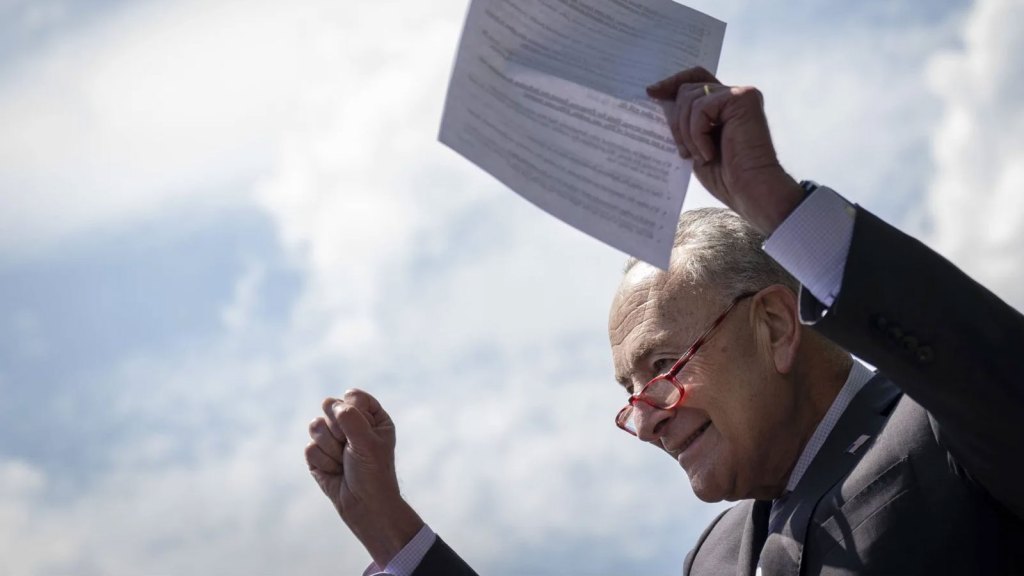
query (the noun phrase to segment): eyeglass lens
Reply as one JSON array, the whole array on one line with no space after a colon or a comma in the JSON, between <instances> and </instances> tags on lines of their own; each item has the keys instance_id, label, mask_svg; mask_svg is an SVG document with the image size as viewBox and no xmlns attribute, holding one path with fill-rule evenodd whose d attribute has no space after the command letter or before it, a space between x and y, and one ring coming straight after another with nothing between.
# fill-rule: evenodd
<instances>
[{"instance_id":1,"label":"eyeglass lens","mask_svg":"<svg viewBox=\"0 0 1024 576\"><path fill-rule=\"evenodd\" d=\"M641 392L637 402L643 402L659 409L666 409L677 404L682 394L681 390L666 377L658 377L647 384ZM617 420L619 425L625 428L633 434L637 433L637 424L636 419L639 414L639 409L633 405L628 405L619 414Z\"/></svg>"}]
</instances>

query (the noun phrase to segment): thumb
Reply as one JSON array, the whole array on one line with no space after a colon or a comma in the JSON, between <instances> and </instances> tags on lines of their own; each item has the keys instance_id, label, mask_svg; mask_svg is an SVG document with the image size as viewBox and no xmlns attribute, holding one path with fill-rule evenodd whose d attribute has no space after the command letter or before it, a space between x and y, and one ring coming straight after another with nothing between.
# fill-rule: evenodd
<instances>
[{"instance_id":1,"label":"thumb","mask_svg":"<svg viewBox=\"0 0 1024 576\"><path fill-rule=\"evenodd\" d=\"M353 450L360 454L366 454L375 438L375 435L369 422L361 410L349 404L339 402L334 405L335 417L350 445Z\"/></svg>"}]
</instances>

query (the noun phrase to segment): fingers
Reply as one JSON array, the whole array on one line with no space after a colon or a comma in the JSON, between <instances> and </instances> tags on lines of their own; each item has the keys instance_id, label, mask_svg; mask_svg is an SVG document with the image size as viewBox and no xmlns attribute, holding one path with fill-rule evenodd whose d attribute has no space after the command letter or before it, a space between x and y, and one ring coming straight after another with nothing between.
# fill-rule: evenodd
<instances>
[{"instance_id":1,"label":"fingers","mask_svg":"<svg viewBox=\"0 0 1024 576\"><path fill-rule=\"evenodd\" d=\"M670 127L682 157L688 159L699 152L694 143L690 126L692 116L691 111L695 102L705 95L704 84L688 84L680 87L677 92L674 117L670 119Z\"/></svg>"},{"instance_id":2,"label":"fingers","mask_svg":"<svg viewBox=\"0 0 1024 576\"><path fill-rule=\"evenodd\" d=\"M744 114L743 110L749 111L752 107L761 108L762 99L759 91L750 87L729 87L718 84L682 84L677 91L675 106L667 107L667 120L682 157L687 159L694 158L706 163L716 159L718 147L715 138L716 132L733 117ZM738 106L730 106L734 100ZM730 114L726 108L735 112Z\"/></svg>"},{"instance_id":3,"label":"fingers","mask_svg":"<svg viewBox=\"0 0 1024 576\"><path fill-rule=\"evenodd\" d=\"M343 433L336 421L336 415L343 405L351 405L364 412L373 427L393 426L392 420L377 399L368 393L359 389L348 389L340 399L332 397L325 398L322 404L322 409L327 418L328 425L331 431L340 440L344 440Z\"/></svg>"},{"instance_id":4,"label":"fingers","mask_svg":"<svg viewBox=\"0 0 1024 576\"><path fill-rule=\"evenodd\" d=\"M671 100L675 99L681 86L685 84L720 84L717 78L707 70L701 67L694 67L677 73L647 87L647 92L650 97L661 100Z\"/></svg>"},{"instance_id":5,"label":"fingers","mask_svg":"<svg viewBox=\"0 0 1024 576\"><path fill-rule=\"evenodd\" d=\"M337 420L349 442L352 449L357 453L366 454L376 438L371 425L362 411L351 404L344 404L336 412Z\"/></svg>"},{"instance_id":6,"label":"fingers","mask_svg":"<svg viewBox=\"0 0 1024 576\"><path fill-rule=\"evenodd\" d=\"M366 454L373 448L373 442L381 440L394 445L394 426L392 420L376 398L362 390L352 389L346 391L341 399L329 397L322 402L323 417L318 418L310 424L310 436L325 455L336 459L340 463L346 446L357 452Z\"/></svg>"},{"instance_id":7,"label":"fingers","mask_svg":"<svg viewBox=\"0 0 1024 576\"><path fill-rule=\"evenodd\" d=\"M324 398L321 408L325 416L325 421L329 430L336 440L342 443L346 441L345 435L337 421L336 414L336 406L343 401L333 397Z\"/></svg>"},{"instance_id":8,"label":"fingers","mask_svg":"<svg viewBox=\"0 0 1024 576\"><path fill-rule=\"evenodd\" d=\"M713 134L722 123L722 110L726 103L733 95L733 89L719 86L717 90L704 91L701 86L701 96L695 100L689 109L687 141L690 150L706 162L712 161L716 155L716 145Z\"/></svg>"},{"instance_id":9,"label":"fingers","mask_svg":"<svg viewBox=\"0 0 1024 576\"><path fill-rule=\"evenodd\" d=\"M342 462L344 446L344 442L339 440L332 434L326 421L323 417L318 417L312 421L309 427L309 434L313 441L324 453L340 463Z\"/></svg>"},{"instance_id":10,"label":"fingers","mask_svg":"<svg viewBox=\"0 0 1024 576\"><path fill-rule=\"evenodd\" d=\"M373 396L366 392L358 389L350 389L345 392L343 397L346 403L354 406L363 412L368 418L371 425L375 428L383 426L393 426L393 422L378 400Z\"/></svg>"},{"instance_id":11,"label":"fingers","mask_svg":"<svg viewBox=\"0 0 1024 576\"><path fill-rule=\"evenodd\" d=\"M341 464L323 451L315 442L311 442L306 446L305 453L305 457L310 470L317 470L334 475L342 473L343 469Z\"/></svg>"}]
</instances>

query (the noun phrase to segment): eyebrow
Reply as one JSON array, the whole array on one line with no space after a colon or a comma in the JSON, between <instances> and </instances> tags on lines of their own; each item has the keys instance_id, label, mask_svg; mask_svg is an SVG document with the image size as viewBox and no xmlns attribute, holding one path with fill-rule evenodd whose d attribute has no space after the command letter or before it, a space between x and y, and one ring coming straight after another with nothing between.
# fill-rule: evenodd
<instances>
[{"instance_id":1,"label":"eyebrow","mask_svg":"<svg viewBox=\"0 0 1024 576\"><path fill-rule=\"evenodd\" d=\"M629 358L630 366L634 367L642 363L648 357L655 353L656 350L665 346L668 338L663 337L653 340L649 340L635 348L631 353Z\"/></svg>"},{"instance_id":2,"label":"eyebrow","mask_svg":"<svg viewBox=\"0 0 1024 576\"><path fill-rule=\"evenodd\" d=\"M630 368L634 368L655 352L659 348L664 346L669 339L664 338L649 340L632 351L629 357L629 364ZM624 376L616 376L616 382L628 392L632 391L633 385L630 379Z\"/></svg>"}]
</instances>

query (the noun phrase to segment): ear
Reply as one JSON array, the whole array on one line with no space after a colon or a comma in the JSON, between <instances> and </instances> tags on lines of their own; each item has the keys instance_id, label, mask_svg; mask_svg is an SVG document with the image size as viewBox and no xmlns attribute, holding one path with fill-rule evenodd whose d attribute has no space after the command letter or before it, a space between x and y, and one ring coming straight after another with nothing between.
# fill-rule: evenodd
<instances>
[{"instance_id":1,"label":"ear","mask_svg":"<svg viewBox=\"0 0 1024 576\"><path fill-rule=\"evenodd\" d=\"M789 288L782 285L773 285L760 291L752 299L751 314L761 340L760 345L774 364L776 371L781 374L788 374L794 367L801 338L801 325L799 321L798 296Z\"/></svg>"}]
</instances>

